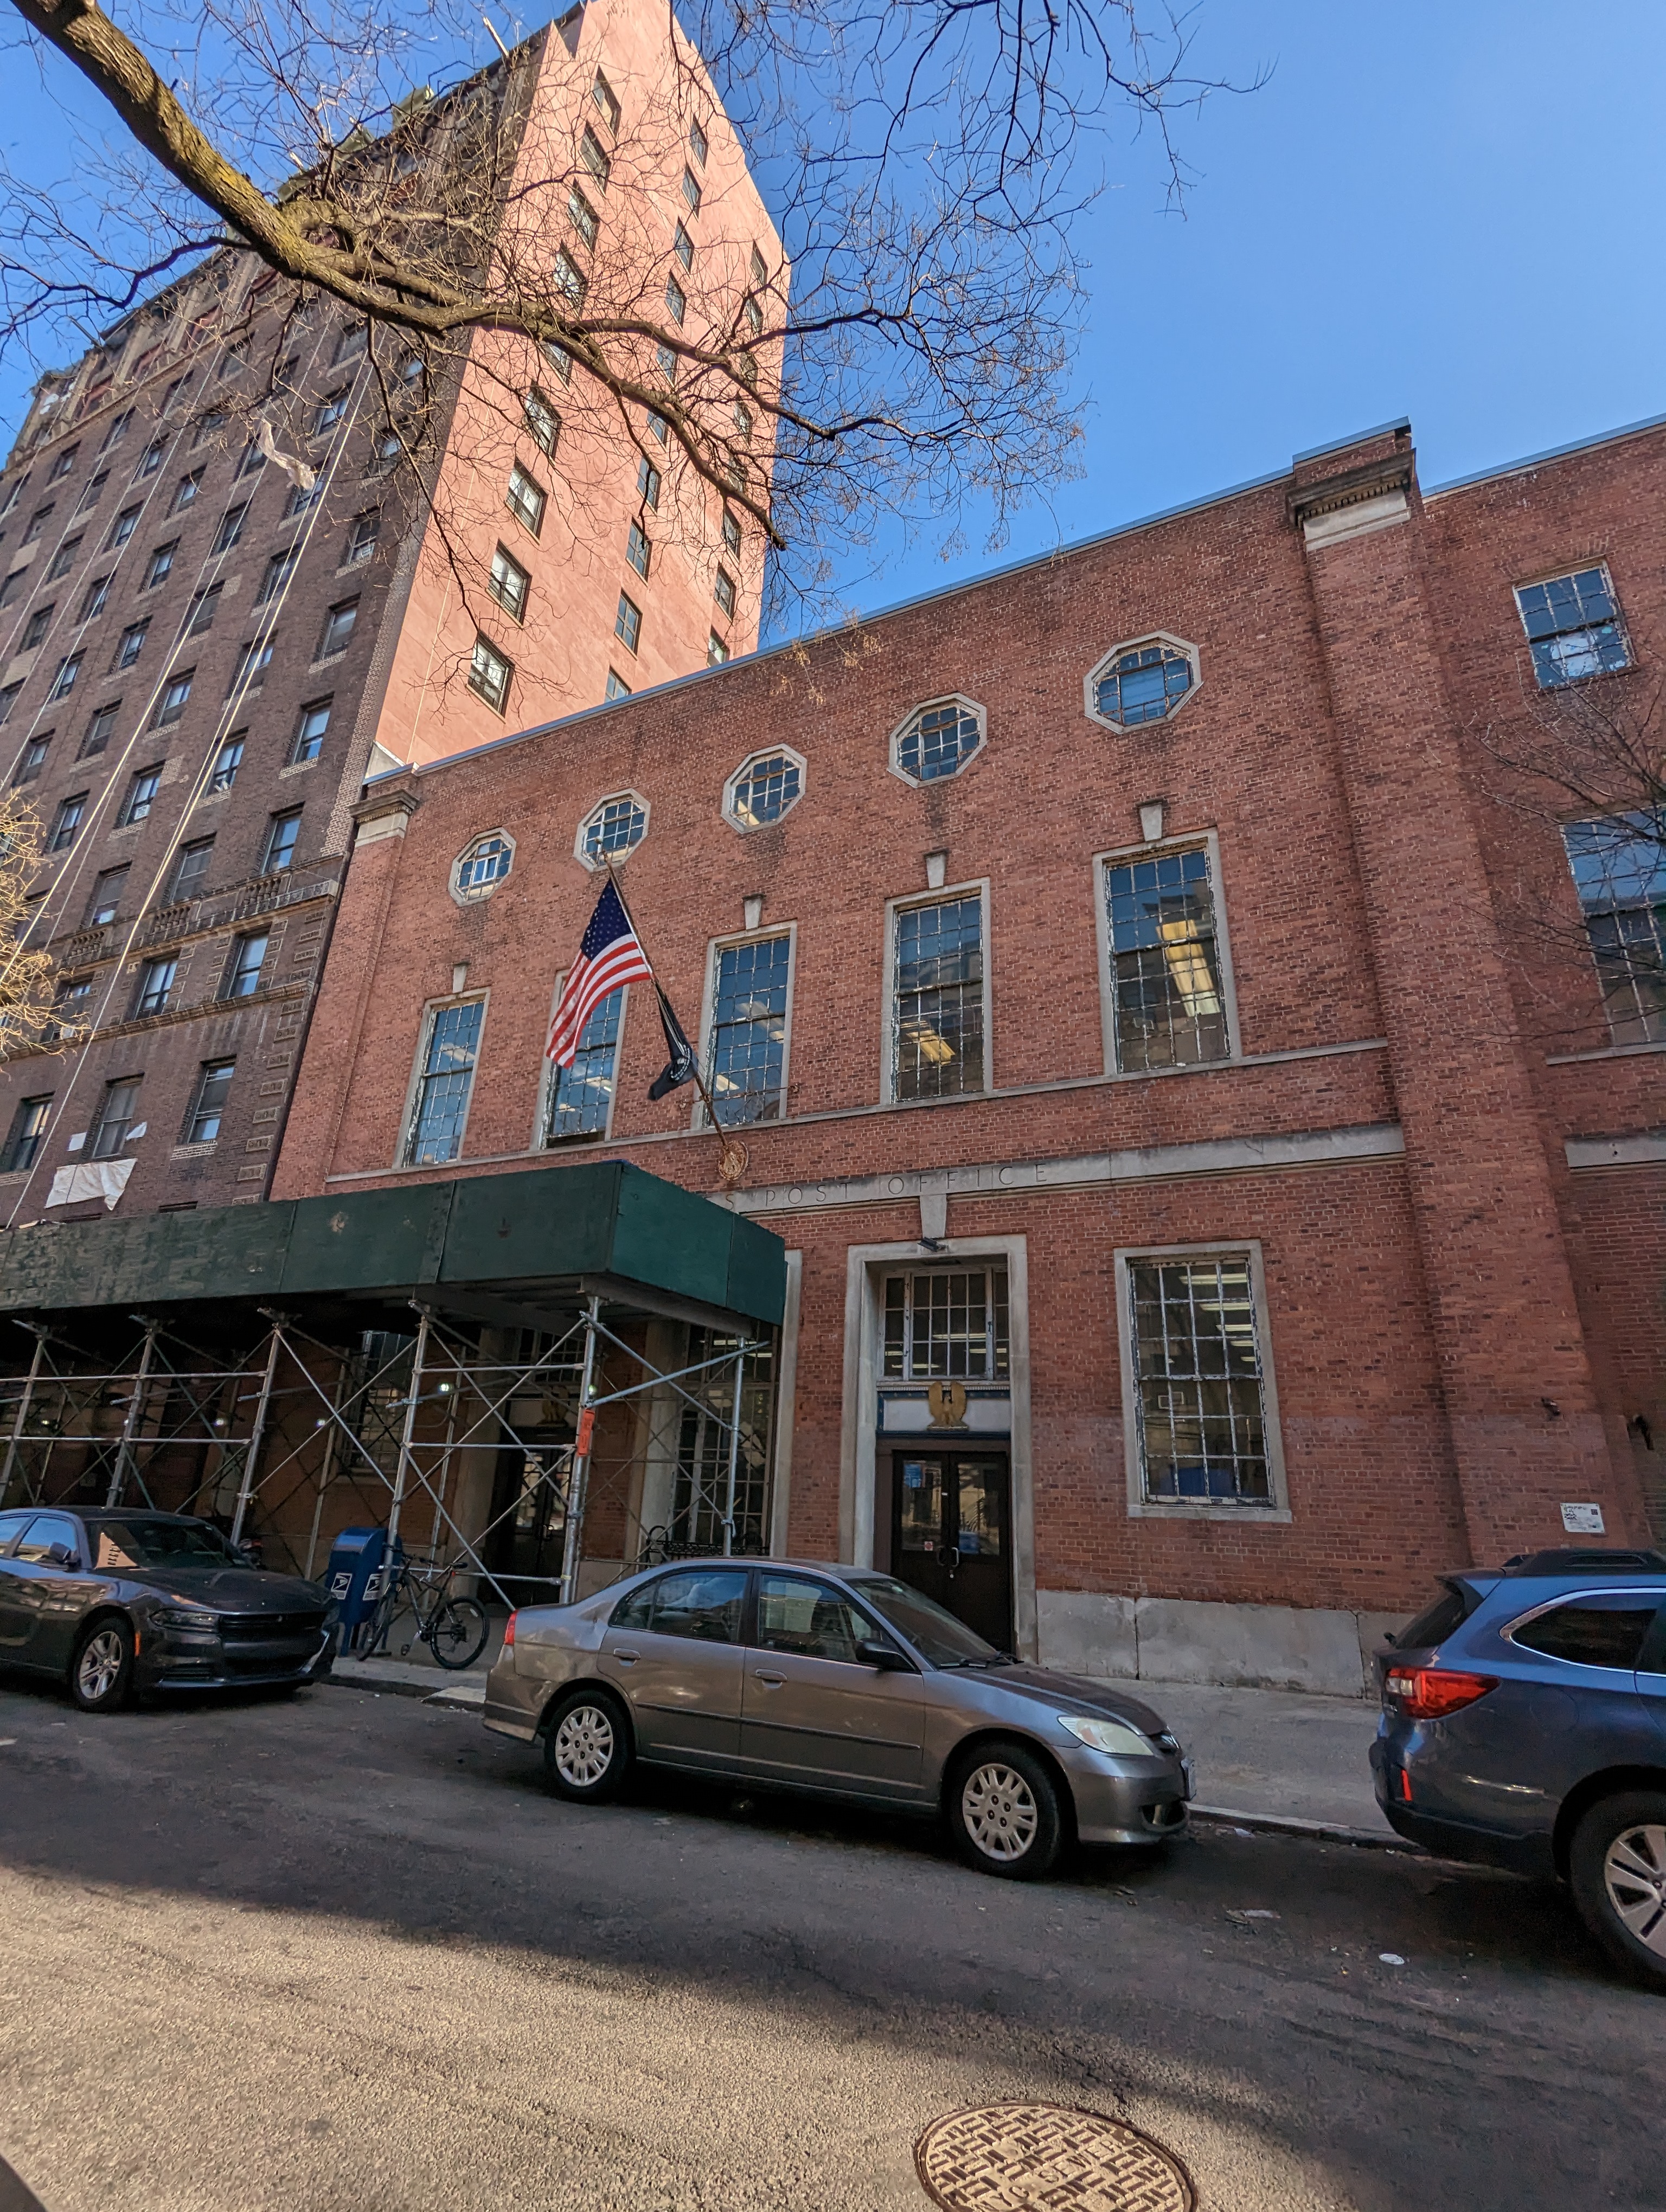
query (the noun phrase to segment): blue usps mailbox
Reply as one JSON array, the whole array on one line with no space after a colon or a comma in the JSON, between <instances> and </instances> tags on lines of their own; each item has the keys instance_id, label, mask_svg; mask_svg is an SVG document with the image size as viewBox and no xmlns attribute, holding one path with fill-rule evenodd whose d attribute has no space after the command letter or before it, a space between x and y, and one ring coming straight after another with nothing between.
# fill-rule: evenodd
<instances>
[{"instance_id":1,"label":"blue usps mailbox","mask_svg":"<svg viewBox=\"0 0 1666 2212\"><path fill-rule=\"evenodd\" d=\"M386 1584L386 1529L376 1527L344 1529L338 1533L331 1547L326 1577L328 1594L340 1607L340 1651L355 1650ZM393 1564L403 1558L403 1547L396 1542Z\"/></svg>"}]
</instances>

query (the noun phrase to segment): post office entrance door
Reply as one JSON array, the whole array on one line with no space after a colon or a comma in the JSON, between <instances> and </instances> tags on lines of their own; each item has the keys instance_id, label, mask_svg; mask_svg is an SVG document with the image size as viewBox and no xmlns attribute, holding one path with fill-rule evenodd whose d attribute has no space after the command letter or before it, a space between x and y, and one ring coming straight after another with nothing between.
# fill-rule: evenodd
<instances>
[{"instance_id":1,"label":"post office entrance door","mask_svg":"<svg viewBox=\"0 0 1666 2212\"><path fill-rule=\"evenodd\" d=\"M894 1464L892 1570L902 1579L937 1601L998 1649L1007 1652L1013 1647L1010 1547L1011 1499L1009 1457L1004 1453L898 1452Z\"/></svg>"}]
</instances>

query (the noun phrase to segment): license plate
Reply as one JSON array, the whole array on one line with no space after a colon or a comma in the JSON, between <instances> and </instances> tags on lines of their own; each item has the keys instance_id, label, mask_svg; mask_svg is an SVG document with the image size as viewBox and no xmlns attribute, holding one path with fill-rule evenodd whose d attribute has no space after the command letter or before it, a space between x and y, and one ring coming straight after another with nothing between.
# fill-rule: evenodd
<instances>
[{"instance_id":1,"label":"license plate","mask_svg":"<svg viewBox=\"0 0 1666 2212\"><path fill-rule=\"evenodd\" d=\"M1180 1762L1183 1781L1185 1799L1189 1802L1195 1796L1195 1774L1193 1760L1189 1757L1183 1757Z\"/></svg>"}]
</instances>

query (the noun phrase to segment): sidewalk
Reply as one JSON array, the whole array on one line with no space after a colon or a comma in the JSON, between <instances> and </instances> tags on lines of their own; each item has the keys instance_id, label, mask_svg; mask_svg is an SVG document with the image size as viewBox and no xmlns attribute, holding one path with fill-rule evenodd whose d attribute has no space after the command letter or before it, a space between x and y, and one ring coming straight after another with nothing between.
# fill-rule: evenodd
<instances>
[{"instance_id":1,"label":"sidewalk","mask_svg":"<svg viewBox=\"0 0 1666 2212\"><path fill-rule=\"evenodd\" d=\"M1375 1802L1367 1754L1378 1720L1377 1703L1263 1690L1141 1681L1122 1686L1159 1713L1195 1760L1197 1813L1292 1828L1318 1827L1363 1840L1396 1841ZM406 1659L338 1659L331 1679L336 1684L386 1694L421 1697L446 1706L477 1711L483 1702L486 1675L501 1644L502 1624L495 1621L493 1638L478 1665L462 1674L436 1668L425 1648L417 1644Z\"/></svg>"},{"instance_id":2,"label":"sidewalk","mask_svg":"<svg viewBox=\"0 0 1666 2212\"><path fill-rule=\"evenodd\" d=\"M1277 1691L1141 1681L1127 1686L1159 1712L1195 1762L1196 1811L1243 1814L1256 1820L1315 1824L1377 1839L1392 1838L1392 1832L1375 1802L1368 1756L1379 1715L1376 1700L1334 1698Z\"/></svg>"}]
</instances>

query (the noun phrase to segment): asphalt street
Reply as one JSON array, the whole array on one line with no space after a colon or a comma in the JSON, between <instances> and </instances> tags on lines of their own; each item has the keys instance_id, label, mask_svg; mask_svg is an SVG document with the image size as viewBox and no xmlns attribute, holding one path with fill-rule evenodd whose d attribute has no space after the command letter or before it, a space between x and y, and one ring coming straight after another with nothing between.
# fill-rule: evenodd
<instances>
[{"instance_id":1,"label":"asphalt street","mask_svg":"<svg viewBox=\"0 0 1666 2212\"><path fill-rule=\"evenodd\" d=\"M1158 1863L1096 1853L1045 1886L1005 1884L962 1869L933 1834L882 1817L656 1782L612 1808L570 1809L545 1795L535 1757L462 1713L344 1689L86 1719L52 1687L2 1686L0 1707L0 2149L52 2212L459 2212L459 2208L630 2208L630 2212L870 2212L924 2206L911 2147L929 2120L959 2107L1021 2097L1085 2106L1143 2126L1187 2162L1207 2212L1473 2212L1666 2207L1666 2001L1625 1985L1599 1961L1555 1891L1398 1854L1201 1829Z\"/></svg>"}]
</instances>

